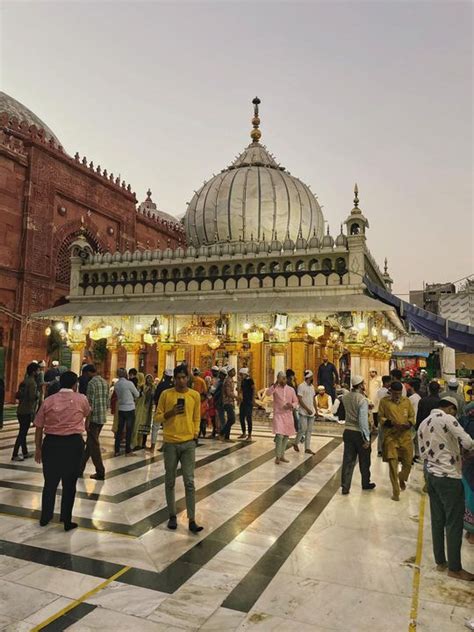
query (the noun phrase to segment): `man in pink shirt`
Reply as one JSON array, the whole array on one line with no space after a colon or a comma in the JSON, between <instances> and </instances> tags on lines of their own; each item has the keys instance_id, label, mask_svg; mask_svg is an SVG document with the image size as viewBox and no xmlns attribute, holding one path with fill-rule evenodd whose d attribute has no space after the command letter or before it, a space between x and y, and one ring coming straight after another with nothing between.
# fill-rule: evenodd
<instances>
[{"instance_id":1,"label":"man in pink shirt","mask_svg":"<svg viewBox=\"0 0 474 632\"><path fill-rule=\"evenodd\" d=\"M69 531L77 527L76 523L72 522L72 511L84 448L83 433L86 429L86 421L92 410L86 396L77 393L78 376L73 371L67 371L60 376L60 391L46 399L40 408L34 421L36 427L35 438L36 449L35 454L35 462L43 464L44 485L42 497L41 526L46 526L53 517L56 493L59 482L62 482L62 491L60 521L64 523L64 530Z\"/></svg>"}]
</instances>

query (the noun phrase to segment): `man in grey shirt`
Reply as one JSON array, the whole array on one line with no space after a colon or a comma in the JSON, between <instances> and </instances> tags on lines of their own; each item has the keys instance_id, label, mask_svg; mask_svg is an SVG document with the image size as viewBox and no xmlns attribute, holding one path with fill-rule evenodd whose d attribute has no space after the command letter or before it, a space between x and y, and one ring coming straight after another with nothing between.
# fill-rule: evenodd
<instances>
[{"instance_id":1,"label":"man in grey shirt","mask_svg":"<svg viewBox=\"0 0 474 632\"><path fill-rule=\"evenodd\" d=\"M126 456L132 456L133 454L131 447L131 440L133 428L135 421L135 401L139 396L139 392L133 383L127 379L127 370L121 367L117 372L118 380L115 385L114 390L117 397L118 421L118 429L115 438L115 456L120 456L120 444L122 435L125 427L126 433Z\"/></svg>"}]
</instances>

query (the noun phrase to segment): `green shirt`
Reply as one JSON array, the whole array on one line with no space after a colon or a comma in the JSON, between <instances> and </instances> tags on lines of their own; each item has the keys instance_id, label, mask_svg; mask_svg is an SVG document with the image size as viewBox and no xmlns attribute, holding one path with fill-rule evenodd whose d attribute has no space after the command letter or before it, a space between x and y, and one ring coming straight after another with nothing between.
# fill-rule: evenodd
<instances>
[{"instance_id":1,"label":"green shirt","mask_svg":"<svg viewBox=\"0 0 474 632\"><path fill-rule=\"evenodd\" d=\"M87 386L87 398L91 407L92 411L89 422L102 425L106 422L107 409L109 402L109 387L107 382L102 377L97 375L90 380Z\"/></svg>"}]
</instances>

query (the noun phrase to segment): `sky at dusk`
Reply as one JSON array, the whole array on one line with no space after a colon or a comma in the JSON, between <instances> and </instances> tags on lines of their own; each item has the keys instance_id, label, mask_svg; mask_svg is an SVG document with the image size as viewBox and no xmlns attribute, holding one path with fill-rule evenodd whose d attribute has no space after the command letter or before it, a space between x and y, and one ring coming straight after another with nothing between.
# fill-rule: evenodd
<instances>
[{"instance_id":1,"label":"sky at dusk","mask_svg":"<svg viewBox=\"0 0 474 632\"><path fill-rule=\"evenodd\" d=\"M1 9L1 89L26 105L50 126L70 154L77 152L128 181L141 202L149 186L160 209L181 216L195 189L225 166L250 142L251 99L257 94L261 99L262 141L288 170L311 186L323 207L324 215L334 236L352 208L354 181L358 182L360 205L369 220L368 245L381 267L386 255L397 293L405 293L427 282L456 280L473 272L472 49L472 2L397 1L389 2L175 2L4 2Z\"/></svg>"}]
</instances>

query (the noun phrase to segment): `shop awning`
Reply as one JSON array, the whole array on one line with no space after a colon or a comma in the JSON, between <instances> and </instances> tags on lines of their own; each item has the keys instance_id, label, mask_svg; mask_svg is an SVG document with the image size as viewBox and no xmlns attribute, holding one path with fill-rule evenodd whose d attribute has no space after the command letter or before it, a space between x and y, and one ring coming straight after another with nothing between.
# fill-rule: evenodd
<instances>
[{"instance_id":1,"label":"shop awning","mask_svg":"<svg viewBox=\"0 0 474 632\"><path fill-rule=\"evenodd\" d=\"M386 304L395 308L400 317L405 319L420 333L432 340L440 342L453 349L466 353L474 353L474 327L473 327L445 319L426 310L422 309L402 300L393 294L375 284L366 276L363 281L372 296Z\"/></svg>"},{"instance_id":2,"label":"shop awning","mask_svg":"<svg viewBox=\"0 0 474 632\"><path fill-rule=\"evenodd\" d=\"M321 312L330 314L339 312L364 311L378 311L393 312L393 308L382 302L363 293L337 296L309 295L290 296L276 293L271 296L253 297L236 294L226 297L216 297L201 295L197 297L179 298L173 297L127 298L84 300L76 300L32 315L32 317L55 320L67 317L80 316L102 317L109 316L142 315L179 315L233 313L248 314Z\"/></svg>"}]
</instances>

